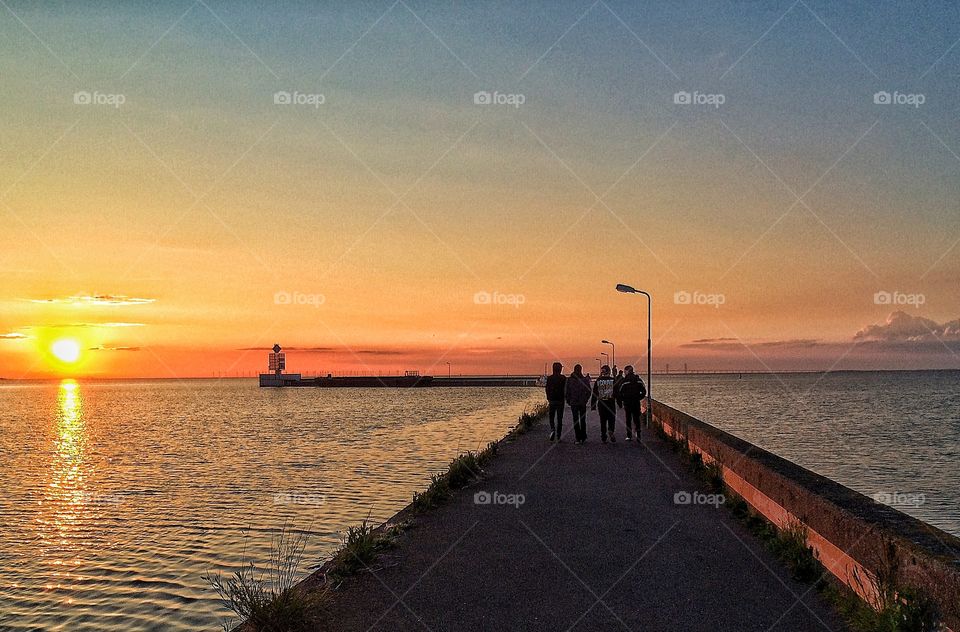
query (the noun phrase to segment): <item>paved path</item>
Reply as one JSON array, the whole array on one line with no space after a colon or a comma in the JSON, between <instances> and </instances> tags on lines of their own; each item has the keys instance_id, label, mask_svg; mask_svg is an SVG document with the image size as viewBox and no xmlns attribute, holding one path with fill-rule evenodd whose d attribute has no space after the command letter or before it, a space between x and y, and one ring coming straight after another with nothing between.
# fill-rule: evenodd
<instances>
[{"instance_id":1,"label":"paved path","mask_svg":"<svg viewBox=\"0 0 960 632\"><path fill-rule=\"evenodd\" d=\"M646 446L624 442L622 416L618 416L618 443L601 445L596 412L588 416L588 444L574 445L568 409L565 413L565 441L551 448L546 421L514 442L504 444L484 480L457 494L451 502L418 518L376 570L350 579L324 618L330 630L420 630L436 632L470 630L626 630L803 632L844 629L836 616L810 586L793 581L788 572L723 508L674 504L676 491L706 491L664 442L645 431ZM524 494L521 506L474 504L474 493Z\"/></svg>"}]
</instances>

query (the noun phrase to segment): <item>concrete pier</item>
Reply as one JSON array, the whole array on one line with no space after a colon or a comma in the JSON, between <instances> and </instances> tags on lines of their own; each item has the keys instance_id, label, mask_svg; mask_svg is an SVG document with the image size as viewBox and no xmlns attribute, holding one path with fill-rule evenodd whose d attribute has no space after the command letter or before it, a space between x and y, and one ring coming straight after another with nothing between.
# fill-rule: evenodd
<instances>
[{"instance_id":1,"label":"concrete pier","mask_svg":"<svg viewBox=\"0 0 960 632\"><path fill-rule=\"evenodd\" d=\"M514 441L503 442L482 480L455 495L447 504L416 516L410 529L401 534L396 546L365 571L347 579L322 612L316 630L647 630L797 632L846 629L834 612L809 585L794 582L789 572L726 509L717 506L700 480L694 478L667 443L645 430L645 445L624 441L623 419L618 417L617 444L601 444L596 413L588 414L588 443L575 446L568 408L562 444L549 444L546 420ZM317 586L318 576L304 583Z\"/></svg>"}]
</instances>

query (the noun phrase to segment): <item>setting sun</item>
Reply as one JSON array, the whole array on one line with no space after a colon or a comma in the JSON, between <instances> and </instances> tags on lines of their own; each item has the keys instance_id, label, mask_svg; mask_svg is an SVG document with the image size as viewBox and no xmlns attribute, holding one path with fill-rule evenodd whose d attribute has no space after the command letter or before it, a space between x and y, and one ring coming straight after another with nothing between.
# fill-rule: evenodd
<instances>
[{"instance_id":1,"label":"setting sun","mask_svg":"<svg viewBox=\"0 0 960 632\"><path fill-rule=\"evenodd\" d=\"M62 362L71 364L76 362L80 356L80 345L75 339L57 339L51 346L51 351L54 356Z\"/></svg>"}]
</instances>

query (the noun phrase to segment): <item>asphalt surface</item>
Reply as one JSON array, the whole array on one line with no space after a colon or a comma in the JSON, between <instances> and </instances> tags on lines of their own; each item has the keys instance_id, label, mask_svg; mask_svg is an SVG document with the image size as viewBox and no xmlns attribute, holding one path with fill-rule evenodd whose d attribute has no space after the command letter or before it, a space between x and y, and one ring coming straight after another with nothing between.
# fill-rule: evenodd
<instances>
[{"instance_id":1,"label":"asphalt surface","mask_svg":"<svg viewBox=\"0 0 960 632\"><path fill-rule=\"evenodd\" d=\"M601 444L596 412L588 414L588 443L576 446L567 408L563 443L551 444L546 420L514 442L505 442L481 481L458 493L449 503L417 517L413 526L399 537L398 546L382 556L371 569L347 580L325 609L319 630L424 630L433 632L471 630L624 630L804 632L845 629L837 616L810 585L798 583L725 508L706 504L677 504L676 493L708 493L704 485L689 474L678 455L646 429L644 445L625 441L622 411L617 418L617 444ZM491 504L476 504L475 493L491 493Z\"/></svg>"}]
</instances>

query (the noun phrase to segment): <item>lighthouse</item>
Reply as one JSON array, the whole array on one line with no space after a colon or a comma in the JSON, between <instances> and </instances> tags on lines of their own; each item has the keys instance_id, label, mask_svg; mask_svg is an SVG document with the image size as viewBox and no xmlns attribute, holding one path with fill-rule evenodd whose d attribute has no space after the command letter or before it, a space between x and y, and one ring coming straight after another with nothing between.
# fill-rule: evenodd
<instances>
[{"instance_id":1,"label":"lighthouse","mask_svg":"<svg viewBox=\"0 0 960 632\"><path fill-rule=\"evenodd\" d=\"M273 372L278 379L280 378L285 367L285 354L282 352L279 344L275 344L272 349L272 351L269 355L268 364L268 370Z\"/></svg>"},{"instance_id":2,"label":"lighthouse","mask_svg":"<svg viewBox=\"0 0 960 632\"><path fill-rule=\"evenodd\" d=\"M277 387L294 384L301 381L301 374L285 374L285 356L280 345L275 343L268 357L268 373L263 373L259 374L259 383L261 387L269 387L273 386Z\"/></svg>"}]
</instances>

